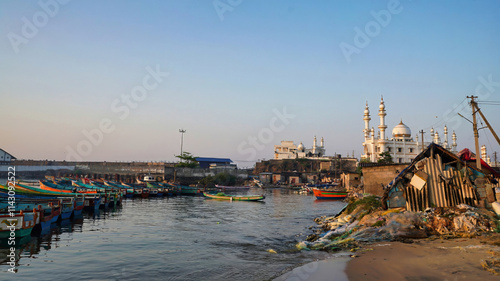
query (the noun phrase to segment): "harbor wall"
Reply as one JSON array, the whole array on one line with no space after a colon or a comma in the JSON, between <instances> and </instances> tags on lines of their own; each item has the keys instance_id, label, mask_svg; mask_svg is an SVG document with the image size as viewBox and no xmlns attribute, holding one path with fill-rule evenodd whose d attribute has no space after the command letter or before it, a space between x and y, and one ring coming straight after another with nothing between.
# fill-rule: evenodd
<instances>
[{"instance_id":1,"label":"harbor wall","mask_svg":"<svg viewBox=\"0 0 500 281\"><path fill-rule=\"evenodd\" d=\"M91 178L103 178L113 180L129 182L134 182L137 177L141 177L145 175L150 175L155 176L158 181L163 180L176 181L185 184L195 184L204 177L211 176L224 172L234 176L238 179L244 180L248 178L249 172L245 170L222 168L184 168L174 167L176 163L156 162L75 162L59 161L37 160L15 160L8 164L0 165L0 178L8 178L9 167L15 167L16 174L16 178L21 179L43 179L46 175L51 176L72 176L76 175Z\"/></svg>"}]
</instances>

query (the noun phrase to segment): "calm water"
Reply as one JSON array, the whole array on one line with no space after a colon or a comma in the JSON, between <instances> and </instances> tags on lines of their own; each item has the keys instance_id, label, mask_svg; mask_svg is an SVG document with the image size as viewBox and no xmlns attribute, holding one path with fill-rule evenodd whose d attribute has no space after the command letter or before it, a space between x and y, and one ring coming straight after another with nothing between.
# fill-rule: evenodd
<instances>
[{"instance_id":1,"label":"calm water","mask_svg":"<svg viewBox=\"0 0 500 281\"><path fill-rule=\"evenodd\" d=\"M336 214L345 204L337 201L318 201L312 196L294 194L284 190L265 190L265 203L251 202L231 202L211 200L200 197L187 197L148 199L125 199L122 208L109 212L103 212L94 217L87 214L80 220L67 222L41 238L31 238L19 248L20 257L17 275L7 272L9 266L2 262L0 279L19 280L53 280L55 275L58 280L78 279L83 280L269 280L286 270L301 264L326 257L326 253L310 251L297 252L294 245L312 232L307 228L314 225L313 217ZM0 250L0 261L4 260L8 250ZM250 190L254 194L261 194L262 190ZM267 249L274 249L278 254L268 253Z\"/></svg>"}]
</instances>

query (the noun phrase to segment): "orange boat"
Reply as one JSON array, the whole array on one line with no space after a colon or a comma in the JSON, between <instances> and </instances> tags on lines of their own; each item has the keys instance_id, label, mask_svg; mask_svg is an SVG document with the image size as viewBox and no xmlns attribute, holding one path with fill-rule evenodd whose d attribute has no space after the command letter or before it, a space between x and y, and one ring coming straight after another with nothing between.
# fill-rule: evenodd
<instances>
[{"instance_id":1,"label":"orange boat","mask_svg":"<svg viewBox=\"0 0 500 281\"><path fill-rule=\"evenodd\" d=\"M76 187L72 189L74 190L64 189L63 187L56 184L45 181L40 181L40 189L46 190L49 191L65 193L75 193L94 194L99 194L94 190L86 190L82 188L78 188Z\"/></svg>"},{"instance_id":2,"label":"orange boat","mask_svg":"<svg viewBox=\"0 0 500 281\"><path fill-rule=\"evenodd\" d=\"M342 199L346 198L348 193L347 192L337 191L332 191L322 190L315 188L313 188L313 192L317 199L325 199L329 200L336 199Z\"/></svg>"}]
</instances>

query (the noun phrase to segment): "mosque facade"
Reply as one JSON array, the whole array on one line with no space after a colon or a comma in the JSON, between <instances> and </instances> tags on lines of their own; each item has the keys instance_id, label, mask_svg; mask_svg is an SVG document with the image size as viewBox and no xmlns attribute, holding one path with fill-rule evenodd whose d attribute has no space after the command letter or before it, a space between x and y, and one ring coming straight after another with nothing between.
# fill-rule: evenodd
<instances>
[{"instance_id":1,"label":"mosque facade","mask_svg":"<svg viewBox=\"0 0 500 281\"><path fill-rule=\"evenodd\" d=\"M379 107L378 115L380 120L378 127L377 136L374 127L370 127L371 118L368 103L366 103L363 120L365 125L363 132L364 136L362 159L367 159L372 162L377 162L382 152L389 152L394 163L409 163L422 151L422 147L429 146L429 142L422 143L417 134L413 139L411 129L406 125L402 121L392 129L392 137L387 137L386 132L387 126L385 122L386 112L383 98L382 97ZM449 146L448 137L448 130L446 126L444 128L444 138L441 140L439 133L432 128L430 134L434 143L438 144L451 151L456 153L457 144L456 142L457 138L454 131L452 135L452 144Z\"/></svg>"},{"instance_id":2,"label":"mosque facade","mask_svg":"<svg viewBox=\"0 0 500 281\"><path fill-rule=\"evenodd\" d=\"M274 145L274 159L286 159L309 158L320 158L325 156L324 140L322 136L320 143L318 147L316 137L315 135L312 148L306 148L301 141L299 145L295 145L293 141L281 141L281 145Z\"/></svg>"}]
</instances>

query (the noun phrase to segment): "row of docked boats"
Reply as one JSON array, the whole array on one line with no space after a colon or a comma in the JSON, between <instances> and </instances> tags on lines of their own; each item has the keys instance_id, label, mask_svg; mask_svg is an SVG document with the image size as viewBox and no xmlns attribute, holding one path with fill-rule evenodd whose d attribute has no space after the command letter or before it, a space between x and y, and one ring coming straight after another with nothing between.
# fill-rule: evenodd
<instances>
[{"instance_id":1,"label":"row of docked boats","mask_svg":"<svg viewBox=\"0 0 500 281\"><path fill-rule=\"evenodd\" d=\"M150 182L138 180L135 184L102 180L92 180L85 178L76 179L47 177L47 179L36 182L10 182L6 185L0 185L0 240L11 237L20 238L49 229L51 224L81 215L82 211L95 212L99 209L113 208L121 205L123 197L132 198L167 197L182 195L203 195L201 188L158 182Z\"/></svg>"},{"instance_id":2,"label":"row of docked boats","mask_svg":"<svg viewBox=\"0 0 500 281\"><path fill-rule=\"evenodd\" d=\"M50 228L52 224L80 216L84 210L94 212L101 208L107 208L121 205L122 195L122 190L115 188L111 188L97 184L90 185L80 182L80 183L65 179L56 180L47 180L41 181L35 185L34 183L9 182L8 186L0 185L0 239L17 239L30 235L37 235Z\"/></svg>"}]
</instances>

